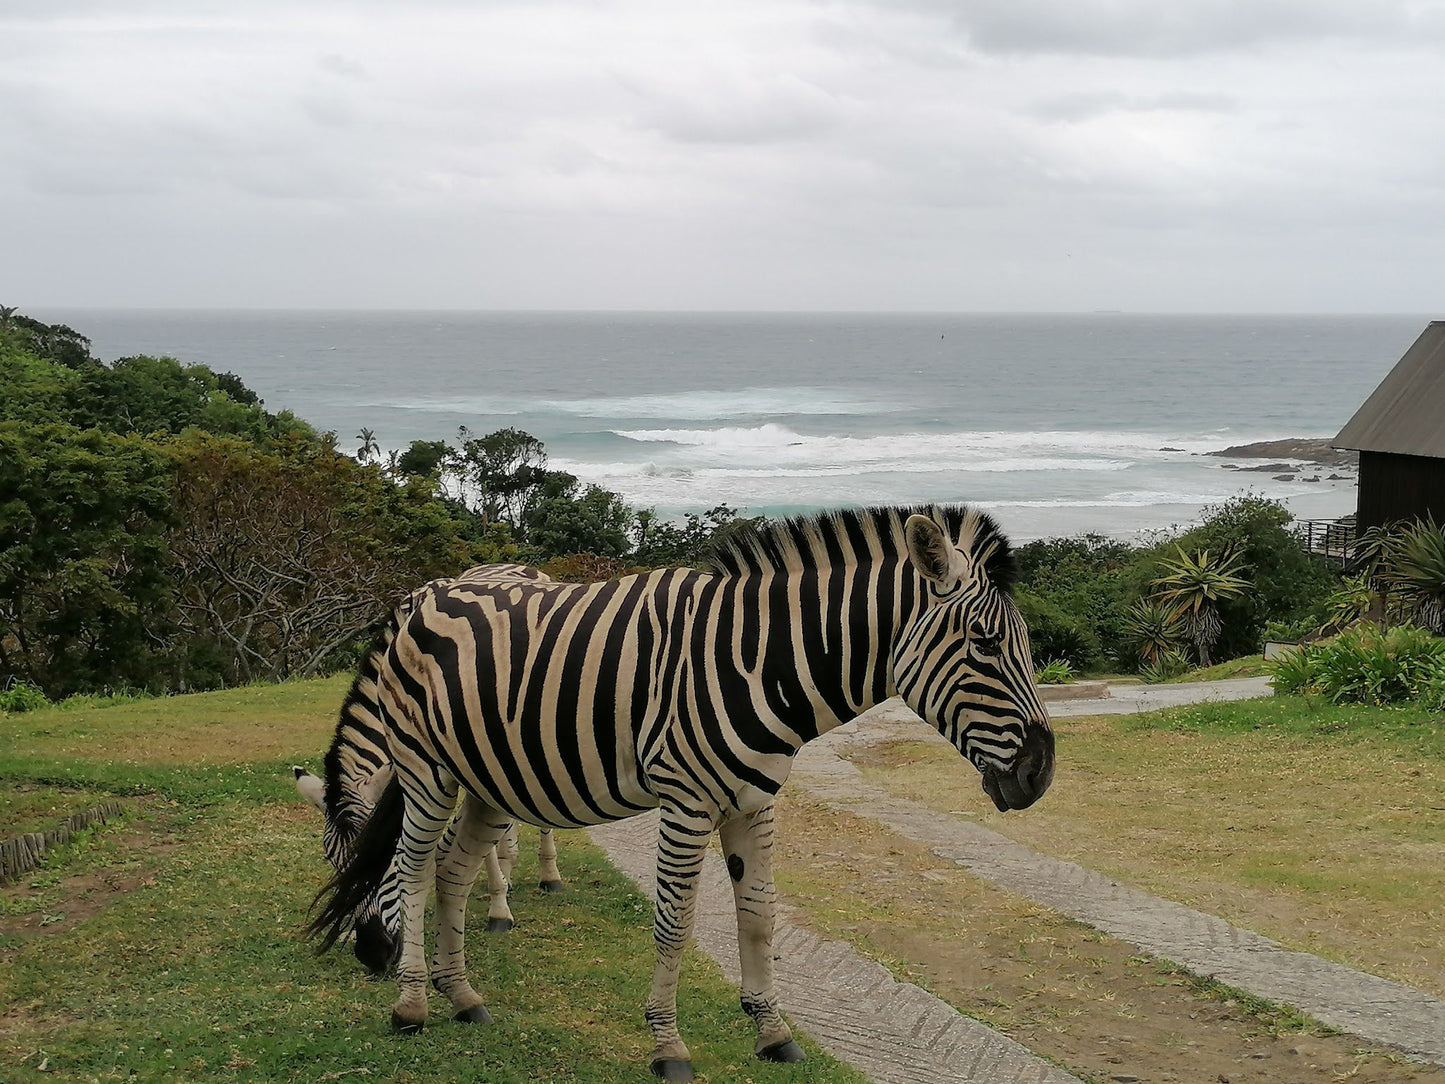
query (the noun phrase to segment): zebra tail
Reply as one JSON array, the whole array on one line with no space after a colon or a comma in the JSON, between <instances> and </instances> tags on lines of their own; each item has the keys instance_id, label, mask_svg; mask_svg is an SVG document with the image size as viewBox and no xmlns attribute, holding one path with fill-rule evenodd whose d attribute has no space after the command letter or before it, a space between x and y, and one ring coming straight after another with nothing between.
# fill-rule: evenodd
<instances>
[{"instance_id":1,"label":"zebra tail","mask_svg":"<svg viewBox=\"0 0 1445 1084\"><path fill-rule=\"evenodd\" d=\"M307 926L307 936L320 937L319 954L328 951L352 926L356 910L380 888L396 853L402 832L404 799L400 781L394 778L385 788L352 845L350 858L318 892L311 905L312 912L320 905L320 911Z\"/></svg>"}]
</instances>

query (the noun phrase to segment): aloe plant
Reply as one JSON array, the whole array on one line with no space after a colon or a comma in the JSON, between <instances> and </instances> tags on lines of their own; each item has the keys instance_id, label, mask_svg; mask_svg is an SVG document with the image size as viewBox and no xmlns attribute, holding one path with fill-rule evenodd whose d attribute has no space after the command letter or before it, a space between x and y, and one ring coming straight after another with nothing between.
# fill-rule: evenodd
<instances>
[{"instance_id":1,"label":"aloe plant","mask_svg":"<svg viewBox=\"0 0 1445 1084\"><path fill-rule=\"evenodd\" d=\"M1431 517L1403 527L1396 532L1388 546L1380 577L1393 591L1401 607L1409 618L1421 626L1437 633L1445 632L1445 529Z\"/></svg>"},{"instance_id":2,"label":"aloe plant","mask_svg":"<svg viewBox=\"0 0 1445 1084\"><path fill-rule=\"evenodd\" d=\"M1156 598L1147 598L1135 603L1128 612L1124 627L1125 638L1137 651L1140 658L1146 665L1154 662L1167 653L1176 649L1184 634L1183 623L1173 609Z\"/></svg>"},{"instance_id":3,"label":"aloe plant","mask_svg":"<svg viewBox=\"0 0 1445 1084\"><path fill-rule=\"evenodd\" d=\"M1222 628L1218 602L1241 595L1251 585L1241 574L1242 559L1238 554L1228 551L1212 554L1206 549L1192 555L1176 544L1177 558L1166 558L1161 562L1167 574L1153 580L1157 598L1172 610L1183 626L1184 634L1194 646L1200 667L1210 666L1210 652Z\"/></svg>"}]
</instances>

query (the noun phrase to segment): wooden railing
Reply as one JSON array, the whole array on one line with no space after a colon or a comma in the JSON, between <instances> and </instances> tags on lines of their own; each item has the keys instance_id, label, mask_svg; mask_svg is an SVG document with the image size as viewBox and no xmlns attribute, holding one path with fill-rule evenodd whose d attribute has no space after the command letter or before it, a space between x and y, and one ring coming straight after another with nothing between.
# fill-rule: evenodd
<instances>
[{"instance_id":1,"label":"wooden railing","mask_svg":"<svg viewBox=\"0 0 1445 1084\"><path fill-rule=\"evenodd\" d=\"M1352 518L1329 520L1296 520L1294 526L1309 552L1345 562L1352 557L1357 537L1355 524Z\"/></svg>"}]
</instances>

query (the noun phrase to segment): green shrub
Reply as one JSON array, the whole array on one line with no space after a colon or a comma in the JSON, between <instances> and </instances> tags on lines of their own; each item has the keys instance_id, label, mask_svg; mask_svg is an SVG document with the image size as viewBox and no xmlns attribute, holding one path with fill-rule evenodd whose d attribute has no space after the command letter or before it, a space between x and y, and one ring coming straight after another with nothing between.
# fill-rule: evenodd
<instances>
[{"instance_id":1,"label":"green shrub","mask_svg":"<svg viewBox=\"0 0 1445 1084\"><path fill-rule=\"evenodd\" d=\"M50 706L50 702L40 688L27 682L18 682L0 690L0 713L18 714Z\"/></svg>"},{"instance_id":2,"label":"green shrub","mask_svg":"<svg viewBox=\"0 0 1445 1084\"><path fill-rule=\"evenodd\" d=\"M1054 602L1029 592L1020 590L1015 600L1028 627L1033 656L1037 666L1048 660L1065 660L1077 671L1093 670L1102 662L1103 656L1098 637L1086 621L1066 611Z\"/></svg>"},{"instance_id":3,"label":"green shrub","mask_svg":"<svg viewBox=\"0 0 1445 1084\"><path fill-rule=\"evenodd\" d=\"M1268 665L1276 693L1322 694L1337 703L1385 704L1411 702L1445 706L1445 640L1412 625L1400 625L1383 634L1377 625L1359 624L1334 639L1300 647Z\"/></svg>"},{"instance_id":4,"label":"green shrub","mask_svg":"<svg viewBox=\"0 0 1445 1084\"><path fill-rule=\"evenodd\" d=\"M1054 659L1038 669L1036 673L1036 679L1039 684L1066 684L1074 682L1078 675L1067 659Z\"/></svg>"},{"instance_id":5,"label":"green shrub","mask_svg":"<svg viewBox=\"0 0 1445 1084\"><path fill-rule=\"evenodd\" d=\"M1187 673L1192 667L1186 656L1178 649L1165 652L1141 668L1140 674L1146 684L1156 684L1166 682Z\"/></svg>"}]
</instances>

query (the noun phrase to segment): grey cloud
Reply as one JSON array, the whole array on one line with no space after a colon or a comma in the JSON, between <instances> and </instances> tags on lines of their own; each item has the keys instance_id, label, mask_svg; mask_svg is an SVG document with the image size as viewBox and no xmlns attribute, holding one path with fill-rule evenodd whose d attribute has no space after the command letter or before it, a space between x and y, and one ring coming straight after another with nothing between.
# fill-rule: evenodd
<instances>
[{"instance_id":1,"label":"grey cloud","mask_svg":"<svg viewBox=\"0 0 1445 1084\"><path fill-rule=\"evenodd\" d=\"M1229 114L1237 112L1241 106L1238 99L1232 95L1198 92L1179 91L1155 95L1131 95L1118 92L1103 91L1050 98L1030 105L1026 110L1027 114L1044 121L1081 122L1111 113L1182 112Z\"/></svg>"},{"instance_id":2,"label":"grey cloud","mask_svg":"<svg viewBox=\"0 0 1445 1084\"><path fill-rule=\"evenodd\" d=\"M944 18L980 52L1004 54L1070 54L1131 57L1187 57L1287 42L1301 42L1343 36L1401 40L1416 36L1438 36L1445 28L1440 10L1395 0L1203 0L916 0L915 8Z\"/></svg>"}]
</instances>

